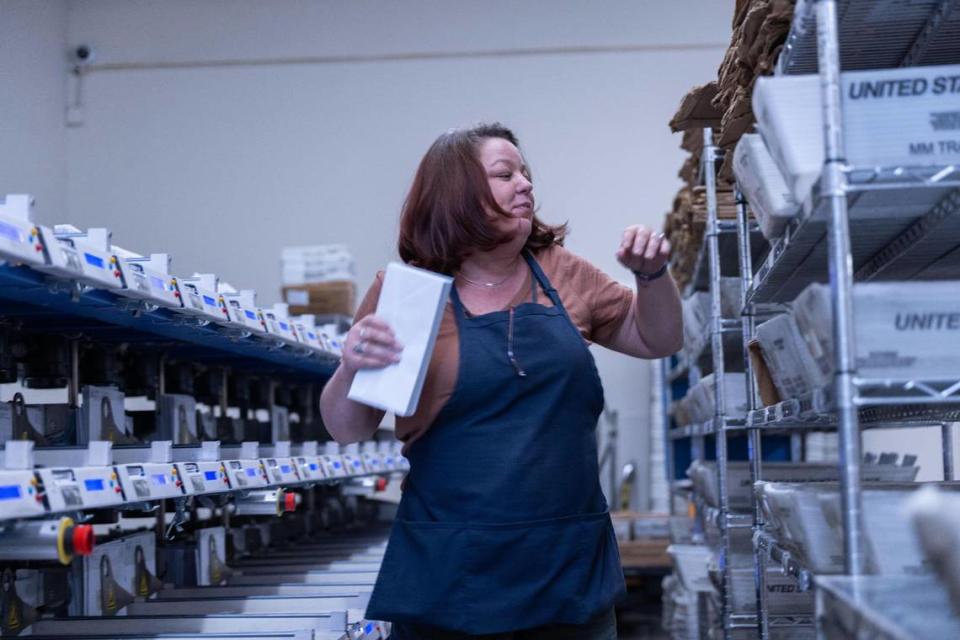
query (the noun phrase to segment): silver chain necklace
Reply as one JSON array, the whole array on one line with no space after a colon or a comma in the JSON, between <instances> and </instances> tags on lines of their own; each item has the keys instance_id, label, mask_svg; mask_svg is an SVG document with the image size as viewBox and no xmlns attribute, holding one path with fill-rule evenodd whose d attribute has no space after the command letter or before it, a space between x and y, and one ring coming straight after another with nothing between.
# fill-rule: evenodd
<instances>
[{"instance_id":1,"label":"silver chain necklace","mask_svg":"<svg viewBox=\"0 0 960 640\"><path fill-rule=\"evenodd\" d=\"M502 285L515 275L517 274L515 268L514 271L502 279L496 282L481 282L470 279L461 272L459 273L459 277L463 279L466 282L475 286L490 289L496 288Z\"/></svg>"},{"instance_id":2,"label":"silver chain necklace","mask_svg":"<svg viewBox=\"0 0 960 640\"><path fill-rule=\"evenodd\" d=\"M494 288L498 287L502 285L514 275L512 273L501 280L497 282L481 282L475 281L467 277L461 273L460 276L464 281L475 286L486 288Z\"/></svg>"}]
</instances>

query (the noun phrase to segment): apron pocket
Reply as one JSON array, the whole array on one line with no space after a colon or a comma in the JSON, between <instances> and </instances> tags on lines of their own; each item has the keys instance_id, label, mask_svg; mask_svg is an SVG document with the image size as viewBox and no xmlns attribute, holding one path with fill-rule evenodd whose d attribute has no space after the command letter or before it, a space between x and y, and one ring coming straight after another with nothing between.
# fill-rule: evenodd
<instances>
[{"instance_id":1,"label":"apron pocket","mask_svg":"<svg viewBox=\"0 0 960 640\"><path fill-rule=\"evenodd\" d=\"M469 554L465 556L468 572L469 633L496 633L554 624L584 624L613 605L625 589L616 541L608 513L604 512L523 523L470 525Z\"/></svg>"},{"instance_id":2,"label":"apron pocket","mask_svg":"<svg viewBox=\"0 0 960 640\"><path fill-rule=\"evenodd\" d=\"M368 619L406 622L451 628L450 623L462 626L466 591L464 563L469 554L469 531L459 523L429 522L411 522L397 519L394 524L377 581L369 602L366 615Z\"/></svg>"}]
</instances>

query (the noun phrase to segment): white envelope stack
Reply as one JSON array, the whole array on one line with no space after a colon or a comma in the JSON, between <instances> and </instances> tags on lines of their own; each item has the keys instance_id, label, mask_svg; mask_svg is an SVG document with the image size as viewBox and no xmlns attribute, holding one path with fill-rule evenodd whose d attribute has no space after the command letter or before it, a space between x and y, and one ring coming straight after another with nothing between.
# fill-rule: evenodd
<instances>
[{"instance_id":1,"label":"white envelope stack","mask_svg":"<svg viewBox=\"0 0 960 640\"><path fill-rule=\"evenodd\" d=\"M387 268L375 315L388 322L403 348L400 362L377 370L371 369L361 370L356 375L347 397L353 400L403 416L412 415L416 410L444 310L453 280L447 276L397 263L390 263Z\"/></svg>"}]
</instances>

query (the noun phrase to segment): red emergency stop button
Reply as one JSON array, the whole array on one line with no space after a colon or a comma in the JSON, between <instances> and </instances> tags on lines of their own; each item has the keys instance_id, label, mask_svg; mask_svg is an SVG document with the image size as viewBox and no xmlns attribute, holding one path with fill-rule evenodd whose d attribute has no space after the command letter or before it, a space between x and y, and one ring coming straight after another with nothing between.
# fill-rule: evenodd
<instances>
[{"instance_id":1,"label":"red emergency stop button","mask_svg":"<svg viewBox=\"0 0 960 640\"><path fill-rule=\"evenodd\" d=\"M95 546L95 536L93 527L90 525L77 525L73 527L71 538L71 543L74 555L83 556L87 556L91 554Z\"/></svg>"},{"instance_id":2,"label":"red emergency stop button","mask_svg":"<svg viewBox=\"0 0 960 640\"><path fill-rule=\"evenodd\" d=\"M295 512L297 504L296 500L297 496L295 493L284 493L284 508L285 512Z\"/></svg>"},{"instance_id":3,"label":"red emergency stop button","mask_svg":"<svg viewBox=\"0 0 960 640\"><path fill-rule=\"evenodd\" d=\"M388 484L388 479L380 477L376 479L375 487L376 491L381 492L385 490Z\"/></svg>"}]
</instances>

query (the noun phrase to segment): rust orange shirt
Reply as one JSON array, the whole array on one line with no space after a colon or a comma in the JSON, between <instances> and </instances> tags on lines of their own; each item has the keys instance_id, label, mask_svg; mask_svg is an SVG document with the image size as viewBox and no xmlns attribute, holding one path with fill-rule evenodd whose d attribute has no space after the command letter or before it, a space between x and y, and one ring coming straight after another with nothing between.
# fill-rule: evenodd
<instances>
[{"instance_id":1,"label":"rust orange shirt","mask_svg":"<svg viewBox=\"0 0 960 640\"><path fill-rule=\"evenodd\" d=\"M555 245L534 255L547 277L557 291L566 311L586 342L607 345L627 316L634 299L633 290L619 283L584 259L559 246ZM410 417L396 417L396 436L408 445L427 431L456 387L459 368L459 344L458 331L452 303L448 301L441 323L417 411ZM364 297L355 315L354 323L375 311L383 282L384 272L380 271ZM512 301L512 305L530 301L533 275L528 269L525 281ZM538 291L537 303L552 306L550 300L542 291Z\"/></svg>"}]
</instances>

